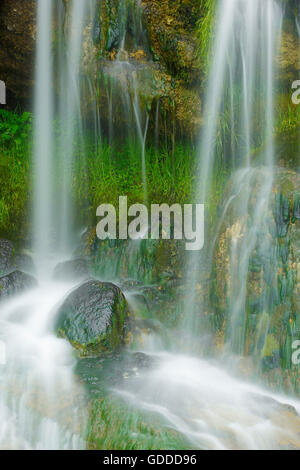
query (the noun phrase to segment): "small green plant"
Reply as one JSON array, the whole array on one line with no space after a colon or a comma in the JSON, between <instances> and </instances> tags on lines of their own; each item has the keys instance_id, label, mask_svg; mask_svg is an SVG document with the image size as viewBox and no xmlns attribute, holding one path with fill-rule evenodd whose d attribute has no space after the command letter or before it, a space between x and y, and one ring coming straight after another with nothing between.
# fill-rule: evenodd
<instances>
[{"instance_id":1,"label":"small green plant","mask_svg":"<svg viewBox=\"0 0 300 470\"><path fill-rule=\"evenodd\" d=\"M198 47L198 54L201 68L206 76L209 68L212 42L214 34L214 30L216 10L217 4L216 0L201 0L201 8L202 14L197 24L196 34L196 38Z\"/></svg>"},{"instance_id":2,"label":"small green plant","mask_svg":"<svg viewBox=\"0 0 300 470\"><path fill-rule=\"evenodd\" d=\"M27 144L32 125L32 117L31 113L27 112L20 114L3 109L0 109L0 147L8 150L11 146L20 147Z\"/></svg>"},{"instance_id":3,"label":"small green plant","mask_svg":"<svg viewBox=\"0 0 300 470\"><path fill-rule=\"evenodd\" d=\"M81 219L87 220L89 215L95 224L96 209L100 204L108 203L118 207L119 196L123 195L128 197L128 204L144 203L144 198L141 165L141 149L139 145L129 140L124 146L110 146L104 141L96 153L92 146L85 145L85 149L79 150L74 169L73 180L73 189L76 206L81 211ZM163 149L158 152L152 146L146 150L147 183L148 189L148 204L154 204L166 202L170 204L177 203L193 203L193 197L194 177L193 172L195 152L192 147L178 144L173 153Z\"/></svg>"}]
</instances>

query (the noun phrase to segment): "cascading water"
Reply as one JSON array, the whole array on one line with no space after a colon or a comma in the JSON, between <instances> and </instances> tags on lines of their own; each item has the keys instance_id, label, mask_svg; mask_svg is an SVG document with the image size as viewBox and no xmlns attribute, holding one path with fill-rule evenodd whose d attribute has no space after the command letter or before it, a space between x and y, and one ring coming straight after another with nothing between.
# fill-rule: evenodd
<instances>
[{"instance_id":1,"label":"cascading water","mask_svg":"<svg viewBox=\"0 0 300 470\"><path fill-rule=\"evenodd\" d=\"M131 404L149 413L160 416L171 428L178 431L187 437L193 448L207 450L264 450L287 449L298 441L299 424L295 411L299 412L299 403L290 399L275 396L250 384L244 383L231 375L225 369L221 369L219 365L193 357L183 356L162 352L153 354L153 360L158 361L159 365L135 378L124 389L115 391ZM286 420L283 425L282 411L290 407L296 407L294 412L286 415Z\"/></svg>"},{"instance_id":2,"label":"cascading water","mask_svg":"<svg viewBox=\"0 0 300 470\"><path fill-rule=\"evenodd\" d=\"M59 121L62 127L61 134L61 141L59 147L59 161L61 165L62 184L61 197L59 203L61 215L59 225L62 231L59 238L61 247L61 251L65 256L72 245L73 217L73 213L71 201L72 166L74 158L76 132L80 131L82 121L81 114L80 66L83 38L83 29L85 25L86 15L91 2L83 2L80 0L76 0L71 3L69 15L69 23L67 26L67 37L65 45L65 53L61 58L62 62L59 64L60 84Z\"/></svg>"},{"instance_id":3,"label":"cascading water","mask_svg":"<svg viewBox=\"0 0 300 470\"><path fill-rule=\"evenodd\" d=\"M277 252L270 240L270 232L275 233L270 214L273 209L272 187L274 179L275 149L273 138L275 75L275 57L279 49L283 11L275 0L260 1L224 0L219 2L217 16L217 29L212 56L212 65L206 98L206 118L199 148L198 185L196 189L197 201L209 205L214 173L218 159L227 158L230 166L235 169L231 178L231 191L226 202L221 219L216 225L219 233L227 214L239 222L232 226L231 245L229 249L229 283L226 325L225 351L231 356L227 373L228 358L222 357L222 365L193 357L158 352L151 343L150 351L159 365L132 381L126 389L118 392L125 399L147 411L159 415L173 428L183 433L197 448L214 449L263 449L288 448L297 437L297 429L290 423L286 425L290 432L281 433L281 425L275 415L279 410L283 399L233 377L232 370L236 367L232 354L243 356L245 352L247 321L247 283L251 261L257 252L267 254L264 269L265 276L275 276L275 268L268 265L268 255L272 261ZM199 281L202 261L211 266L217 234L206 241L208 256L197 256L193 253L187 264L188 279L184 326L189 335L183 346L183 350L201 350L201 341L206 346L206 340L199 326L197 319L205 307L198 299L196 287ZM229 148L222 147L223 154L219 152L220 118L228 108L231 119L231 124ZM269 328L266 314L262 315L257 328L259 342L268 335ZM267 312L272 301L270 292L267 288L260 305L261 312ZM259 147L263 142L265 147L259 158L252 156L251 149ZM254 117L264 123L260 134L253 128ZM260 110L253 108L256 101L262 101ZM299 410L299 402L294 402L295 407ZM177 334L184 335L182 328ZM254 355L259 348L257 342ZM284 403L290 403L288 399L284 398Z\"/></svg>"},{"instance_id":4,"label":"cascading water","mask_svg":"<svg viewBox=\"0 0 300 470\"><path fill-rule=\"evenodd\" d=\"M228 341L232 352L243 355L245 346L246 316L246 291L250 260L257 246L261 241L261 232L267 233L264 227L268 222L267 215L271 202L271 195L275 160L273 136L274 118L274 102L273 97L275 89L275 57L279 49L282 18L282 11L276 2L268 1L263 6L261 2L251 2L250 13L243 3L239 2L244 10L244 15L239 19L241 39L237 43L241 44L242 80L242 88L244 99L244 109L242 113L245 145L236 149L240 157L245 151L246 157L246 179L242 182L239 177L245 178L245 171L238 171L236 178L238 183L233 185L235 193L237 186L242 186L242 193L238 199L238 205L235 199L232 204L238 212L238 217L241 221L246 213L251 218L251 226L246 219L240 233L236 235L242 238L240 244L237 238L233 237L230 256L231 264L230 278L233 281L229 295ZM260 170L253 170L257 163L250 160L250 149L254 147L257 136L253 135L252 125L253 121L253 104L256 92L258 96L265 97L265 107L260 118L265 124L265 131L261 138L267 142L259 163L265 167ZM251 199L254 186L258 194L256 205L251 208ZM266 235L263 247L266 253L270 251L268 244L269 239ZM259 45L254 50L249 44L255 44ZM264 310L269 308L266 304ZM248 51L249 56L243 51ZM259 177L254 175L259 172Z\"/></svg>"},{"instance_id":5,"label":"cascading water","mask_svg":"<svg viewBox=\"0 0 300 470\"><path fill-rule=\"evenodd\" d=\"M276 147L272 137L274 124L275 56L279 46L283 11L276 0L219 0L217 16L217 29L214 45L212 66L206 98L205 123L199 147L199 161L196 193L198 202L210 203L215 169L219 160L224 160L232 171L230 191L215 233L208 245L205 263L212 269L214 251L228 213L234 222L230 227L228 306L225 314L226 326L225 351L230 358L222 356L222 363L181 354L177 351L188 337L189 344L181 349L190 353L196 343L207 345L204 335L199 335L198 317L203 313L204 306L197 299L197 290L203 257L192 256L187 264L188 280L183 330L175 332L184 339L181 343L170 334L171 352L162 351L165 337L156 333L145 338L145 352L149 357L151 367L127 377L122 390L115 389L113 393L150 415L158 415L166 425L184 435L196 449L283 449L298 445L300 428L297 414L300 410L299 402L278 396L237 378L232 372L237 361L232 355L242 356L246 348L247 312L247 285L249 268L258 251L269 254L264 259L264 275L271 277L271 284L276 282L269 259L278 258L279 247L271 243L269 235L274 232L272 189L276 175L275 164ZM0 368L0 448L41 449L68 449L84 447L86 397L73 372L75 364L70 345L52 334L57 308L75 284L50 281L56 257L68 257L71 253L74 209L71 201L72 171L78 145L84 145L82 135L86 125L83 115L89 107L96 152L101 152L101 144L105 135L101 123L100 94L105 96L108 121L106 134L112 147L120 124L115 104L120 102L127 125L123 133L139 143L140 149L144 202L148 202L146 158L146 144L150 120L148 104L141 96L137 74L145 69L143 63L134 59L145 39L140 13L141 1L123 0L118 4L118 37L114 34L108 37L107 46L112 60L104 64L101 73L82 78L82 52L87 60L85 31L91 29L94 42L98 41L102 26L89 24L101 2L78 0L69 1L39 0L35 113L35 178L34 209L35 259L40 283L38 288L1 305L0 338L7 347L7 364ZM125 258L136 276L138 268L146 271L147 267L138 265L137 242L130 244L130 248L120 245L118 269L114 270L110 261L101 267L108 277L116 277ZM269 333L271 295L269 289L260 299L260 310L253 353L259 355L259 342ZM52 25L55 20L54 7L58 13L58 59L53 61L51 50ZM221 142L220 122L226 114L230 116L230 130L226 142ZM156 100L155 143L159 146L160 103ZM57 112L61 132L56 147L54 118ZM264 124L260 134L253 125L256 118ZM252 148L265 146L260 155L252 155Z\"/></svg>"},{"instance_id":6,"label":"cascading water","mask_svg":"<svg viewBox=\"0 0 300 470\"><path fill-rule=\"evenodd\" d=\"M143 74L144 64L135 58L141 51L145 53L148 49L141 17L141 4L139 0L121 0L118 5L115 21L119 30L106 40L105 47L111 50L110 54L113 54L114 60L104 61L102 71L96 85L106 90L106 102L102 104L102 112L107 109L108 121L108 139L110 146L120 135L120 121L122 124L121 129L123 141L133 142L139 150L144 204L148 202L147 174L146 163L146 143L149 127L149 113L147 99L141 99L142 92L141 87L141 79L138 80L138 73ZM104 40L100 37L98 41Z\"/></svg>"},{"instance_id":7,"label":"cascading water","mask_svg":"<svg viewBox=\"0 0 300 470\"><path fill-rule=\"evenodd\" d=\"M36 76L37 83L35 95L35 137L34 162L36 166L35 191L39 196L34 199L35 204L34 211L34 216L35 252L43 271L47 269L47 265L51 248L53 211L52 203L53 199L52 187L53 163L52 159L53 151L53 102L52 95L53 79L52 68L51 45L52 17L53 1L47 0L39 4L38 13L37 73Z\"/></svg>"},{"instance_id":8,"label":"cascading water","mask_svg":"<svg viewBox=\"0 0 300 470\"><path fill-rule=\"evenodd\" d=\"M268 143L259 164L266 166L265 178L261 183L261 199L254 216L254 226L249 230L247 238L239 256L235 251L236 247L232 247L232 258L242 259L243 266L236 278L238 282L246 277L250 253L247 257L248 247L253 244L264 213L268 206L273 176L274 146L272 138L274 119L274 105L273 101L275 68L274 61L280 42L280 32L283 12L275 1L262 2L258 0L247 2L240 0L220 1L217 15L219 27L216 33L213 60L208 85L205 113L207 120L202 135L199 148L198 181L196 191L198 202L205 203L208 211L214 172L217 164L217 158L222 159L218 146L220 118L223 109L230 109L231 122L231 140L229 150L223 145L223 153L233 167L245 167L251 175L251 168L258 164L251 161L251 148L258 146L258 138ZM196 286L198 281L203 257L196 258L193 254L188 261L189 286L185 312L185 320L188 324L187 328L193 331L195 327ZM243 281L237 287L239 301L234 302L232 317L237 316L241 322L242 311L243 295ZM253 127L254 112L256 117L265 123L262 135L258 136ZM239 210L242 215L248 210L248 197L245 190L245 197ZM264 108L254 111L254 104L258 99L264 101ZM237 299L235 291L231 299ZM234 192L241 183L237 182ZM232 137L234 131L238 137ZM206 243L209 248L210 243L208 239ZM244 179L244 172L239 173ZM252 190L247 184L245 188Z\"/></svg>"},{"instance_id":9,"label":"cascading water","mask_svg":"<svg viewBox=\"0 0 300 470\"><path fill-rule=\"evenodd\" d=\"M1 365L0 372L0 413L1 419L0 448L20 450L33 449L49 450L62 449L76 449L84 447L84 394L73 376L73 370L75 366L71 348L65 341L56 338L52 332L57 307L72 285L47 282L41 282L38 288L19 297L1 306L1 339L6 346L7 365Z\"/></svg>"},{"instance_id":10,"label":"cascading water","mask_svg":"<svg viewBox=\"0 0 300 470\"><path fill-rule=\"evenodd\" d=\"M6 348L7 363L0 368L0 449L76 449L84 447L84 431L85 415L84 394L73 374L75 362L72 356L72 348L63 340L57 339L53 332L55 317L58 305L75 284L58 283L51 281L53 264L60 250L54 248L60 245L66 250L70 239L66 232L59 234L57 223L57 212L60 207L64 220L62 227L70 227L72 217L69 200L70 192L70 182L75 126L81 120L74 117L80 115L78 80L84 16L87 2L73 1L72 8L70 34L68 42L68 62L65 70L61 71L60 85L66 90L58 107L63 121L64 141L59 148L62 162L62 185L60 189L61 203L55 204L55 178L54 111L54 62L52 56L52 31L55 7L62 13L62 2L57 3L52 0L40 0L38 4L37 21L36 89L35 96L34 171L35 178L34 203L34 256L39 282L39 287L10 301L1 304L1 339Z\"/></svg>"}]
</instances>

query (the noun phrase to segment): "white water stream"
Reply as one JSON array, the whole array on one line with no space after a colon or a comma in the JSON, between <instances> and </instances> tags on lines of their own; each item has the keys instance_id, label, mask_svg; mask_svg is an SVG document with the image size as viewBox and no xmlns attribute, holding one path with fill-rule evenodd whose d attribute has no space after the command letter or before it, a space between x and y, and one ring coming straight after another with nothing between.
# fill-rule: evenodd
<instances>
[{"instance_id":1,"label":"white water stream","mask_svg":"<svg viewBox=\"0 0 300 470\"><path fill-rule=\"evenodd\" d=\"M6 347L6 364L0 364L0 449L75 449L84 447L84 434L85 416L84 395L80 385L76 381L72 373L75 363L71 347L66 341L56 338L53 333L54 321L57 307L72 286L69 284L42 282L39 287L6 303L1 305L0 326L0 339Z\"/></svg>"},{"instance_id":2,"label":"white water stream","mask_svg":"<svg viewBox=\"0 0 300 470\"><path fill-rule=\"evenodd\" d=\"M149 413L161 417L164 423L183 434L195 449L218 450L253 450L298 449L300 445L299 433L300 429L300 420L297 415L300 411L300 402L283 397L274 395L267 391L232 376L226 369L226 362L221 370L221 364L217 364L194 357L162 352L152 354L153 361L158 361L158 365L130 380L125 389L115 391L129 403Z\"/></svg>"}]
</instances>

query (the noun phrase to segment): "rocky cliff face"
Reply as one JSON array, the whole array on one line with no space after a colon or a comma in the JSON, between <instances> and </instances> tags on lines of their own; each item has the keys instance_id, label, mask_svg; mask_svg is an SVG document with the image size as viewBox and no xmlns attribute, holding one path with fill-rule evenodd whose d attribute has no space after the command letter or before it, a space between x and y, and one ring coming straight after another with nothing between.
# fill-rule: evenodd
<instances>
[{"instance_id":1,"label":"rocky cliff face","mask_svg":"<svg viewBox=\"0 0 300 470\"><path fill-rule=\"evenodd\" d=\"M33 80L34 52L35 48L36 30L36 0L26 0L26 3L22 0L1 0L0 7L0 79L5 81L8 92L10 92L17 98L22 99L27 98L32 94Z\"/></svg>"},{"instance_id":2,"label":"rocky cliff face","mask_svg":"<svg viewBox=\"0 0 300 470\"><path fill-rule=\"evenodd\" d=\"M97 3L93 24L88 25L85 32L84 57L85 72L92 80L110 72L112 67L117 60L129 61L136 71L138 93L149 110L153 104L152 122L155 112L155 105L159 100L161 112L168 115L168 121L176 122L179 128L193 135L199 129L201 104L198 85L199 71L194 33L200 9L199 2L194 0L130 1L105 0ZM34 81L34 64L36 33L36 0L2 0L0 7L0 79L4 80L8 90L18 101L32 97ZM119 53L123 36L127 28L127 41L125 49L125 56L120 57ZM104 97L99 96L99 103L103 109L107 109L106 92ZM68 3L64 1L66 9L68 15Z\"/></svg>"},{"instance_id":3,"label":"rocky cliff face","mask_svg":"<svg viewBox=\"0 0 300 470\"><path fill-rule=\"evenodd\" d=\"M139 0L105 0L97 4L93 24L86 28L84 48L84 59L85 73L96 83L101 82L99 99L100 103L100 110L107 110L111 104L107 102L107 84L113 84L114 125L125 126L122 122L122 99L124 102L124 91L132 97L137 90L140 102L150 115L150 126L155 126L154 122L159 106L160 130L165 132L163 121L167 123L167 133L172 134L175 128L186 135L193 136L197 134L201 120L201 106L199 81L200 76L195 37L195 31L200 12L200 3L194 0L158 1L152 0L140 2Z\"/></svg>"},{"instance_id":4,"label":"rocky cliff face","mask_svg":"<svg viewBox=\"0 0 300 470\"><path fill-rule=\"evenodd\" d=\"M200 93L202 77L201 62L198 57L196 40L197 30L197 22L205 10L205 0L104 0L97 2L93 22L86 27L84 47L84 64L88 80L95 83L104 76L106 88L98 98L100 107L103 111L103 120L107 119L108 110L107 95L107 84L112 76L115 82L115 75L120 75L120 69L111 74L112 69L117 61L129 62L132 66L129 75L127 70L118 84L122 87L125 83L130 93L136 87L141 100L150 113L150 126L154 127L158 104L160 112L160 130L165 133L165 121L168 125L167 133L172 134L175 130L183 135L193 137L197 135L201 124L201 98ZM0 79L5 81L9 92L18 100L31 98L34 82L34 63L36 32L36 0L2 0L0 6ZM288 2L288 18L284 25L281 53L277 60L280 71L280 79L285 87L292 81L298 78L300 68L299 49L299 41L296 30L294 16L297 9L294 2ZM87 112L95 104L86 99ZM120 113L116 107L114 119L120 119ZM122 41L127 30L125 48ZM135 74L135 80L130 79L133 69ZM68 15L68 1L64 2ZM115 122L120 128L124 124Z\"/></svg>"}]
</instances>

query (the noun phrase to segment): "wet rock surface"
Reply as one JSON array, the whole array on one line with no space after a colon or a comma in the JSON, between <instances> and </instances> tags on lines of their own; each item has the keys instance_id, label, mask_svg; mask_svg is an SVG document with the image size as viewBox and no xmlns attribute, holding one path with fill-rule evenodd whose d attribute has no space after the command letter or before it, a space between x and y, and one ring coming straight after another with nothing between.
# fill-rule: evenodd
<instances>
[{"instance_id":1,"label":"wet rock surface","mask_svg":"<svg viewBox=\"0 0 300 470\"><path fill-rule=\"evenodd\" d=\"M107 351L114 351L123 345L125 337L128 318L128 308L126 300L120 289L113 284L92 280L85 283L73 291L66 299L58 311L56 325L56 330L59 335L69 340L73 346L79 350L82 355L97 355Z\"/></svg>"},{"instance_id":2,"label":"wet rock surface","mask_svg":"<svg viewBox=\"0 0 300 470\"><path fill-rule=\"evenodd\" d=\"M35 52L36 26L36 12L37 4L36 0L26 0L26 3L22 0L1 0L0 9L0 78L5 81L8 90L12 92L17 98L29 98L32 92L33 86L34 67L33 67Z\"/></svg>"},{"instance_id":3,"label":"wet rock surface","mask_svg":"<svg viewBox=\"0 0 300 470\"><path fill-rule=\"evenodd\" d=\"M30 274L35 274L35 268L34 263L32 257L24 252L16 250L14 246L13 242L4 239L0 239L0 276L6 275L13 271L19 271L26 272Z\"/></svg>"},{"instance_id":4,"label":"wet rock surface","mask_svg":"<svg viewBox=\"0 0 300 470\"><path fill-rule=\"evenodd\" d=\"M35 274L36 270L34 262L31 256L27 254L23 253L17 253L15 256L14 262L14 266L16 270L18 270L31 274Z\"/></svg>"},{"instance_id":5,"label":"wet rock surface","mask_svg":"<svg viewBox=\"0 0 300 470\"><path fill-rule=\"evenodd\" d=\"M0 275L2 275L6 274L10 271L12 270L14 262L14 248L13 243L7 240L0 240Z\"/></svg>"},{"instance_id":6,"label":"wet rock surface","mask_svg":"<svg viewBox=\"0 0 300 470\"><path fill-rule=\"evenodd\" d=\"M8 275L0 278L0 302L14 296L21 294L27 290L37 287L38 283L33 277L20 271L14 271Z\"/></svg>"},{"instance_id":7,"label":"wet rock surface","mask_svg":"<svg viewBox=\"0 0 300 470\"><path fill-rule=\"evenodd\" d=\"M273 383L277 383L282 375L285 390L291 392L291 387L298 387L297 382L286 378L293 373L295 367L292 362L292 342L299 339L300 249L300 226L298 216L298 203L300 191L300 176L294 171L278 168L275 172L269 209L263 213L261 221L256 229L257 236L248 240L247 247L252 247L248 254L249 258L248 273L244 281L246 292L246 303L238 304L234 291L237 285L237 263L241 262L238 256L239 250L244 246L250 224L255 227L257 222L254 218L262 175L258 169L253 175L256 180L250 193L248 215L237 215L236 208L239 203L237 197L224 216L223 225L217 240L215 252L215 276L213 300L215 312L214 318L223 337L222 342L230 341L227 326L231 320L235 307L241 320L236 329L240 328L240 337L244 340L242 353L246 356L252 356L261 366L263 374L269 374L272 370ZM236 254L233 259L232 249Z\"/></svg>"},{"instance_id":8,"label":"wet rock surface","mask_svg":"<svg viewBox=\"0 0 300 470\"><path fill-rule=\"evenodd\" d=\"M89 262L85 259L74 259L76 260L71 260L60 263L55 267L53 275L53 279L62 281L67 280L81 280L88 279L90 276Z\"/></svg>"},{"instance_id":9,"label":"wet rock surface","mask_svg":"<svg viewBox=\"0 0 300 470\"><path fill-rule=\"evenodd\" d=\"M92 395L101 395L109 387L122 385L123 382L138 376L140 372L153 368L159 363L153 356L140 352L129 352L125 351L109 354L107 354L101 358L88 358L79 360L76 367L76 373L81 380L85 385L89 394Z\"/></svg>"}]
</instances>

